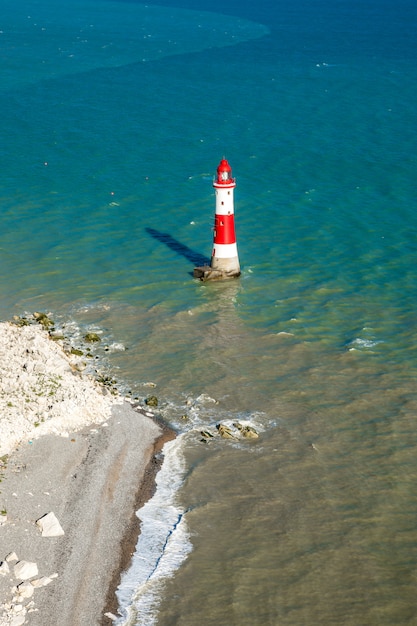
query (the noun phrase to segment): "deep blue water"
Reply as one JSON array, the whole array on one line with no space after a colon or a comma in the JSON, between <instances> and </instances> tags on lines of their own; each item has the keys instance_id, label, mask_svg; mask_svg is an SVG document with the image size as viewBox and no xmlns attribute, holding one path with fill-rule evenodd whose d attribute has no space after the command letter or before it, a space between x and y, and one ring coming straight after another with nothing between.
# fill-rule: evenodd
<instances>
[{"instance_id":1,"label":"deep blue water","mask_svg":"<svg viewBox=\"0 0 417 626\"><path fill-rule=\"evenodd\" d=\"M413 2L298 0L291 2L229 2L223 7L204 2L105 2L6 1L0 26L1 76L0 309L3 320L26 311L49 310L66 328L93 327L109 345L126 345L127 351L102 352L107 366L117 373L122 390L145 397L145 382L154 381L164 417L184 435L183 484L177 503L184 512L193 551L169 584L155 592L162 600L159 624L272 624L414 624L415 526L415 478L416 273L415 152L417 123L416 8ZM201 285L190 277L194 265L210 255L214 206L212 175L225 154L237 179L235 214L242 277L232 284ZM216 444L206 448L199 441L198 429L236 418L252 420L264 434L252 448ZM205 612L198 598L212 589ZM197 399L203 393L219 401L216 405ZM150 626L148 606L142 622Z\"/></svg>"}]
</instances>

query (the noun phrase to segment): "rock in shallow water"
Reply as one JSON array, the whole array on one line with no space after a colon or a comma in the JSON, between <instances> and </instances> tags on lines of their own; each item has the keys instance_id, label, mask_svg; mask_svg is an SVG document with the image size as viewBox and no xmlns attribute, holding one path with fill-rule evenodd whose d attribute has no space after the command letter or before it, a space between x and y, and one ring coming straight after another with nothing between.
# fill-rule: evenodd
<instances>
[{"instance_id":1,"label":"rock in shallow water","mask_svg":"<svg viewBox=\"0 0 417 626\"><path fill-rule=\"evenodd\" d=\"M88 333L84 336L84 340L89 343L100 342L101 340L100 336L97 333L91 332L89 333Z\"/></svg>"},{"instance_id":2,"label":"rock in shallow water","mask_svg":"<svg viewBox=\"0 0 417 626\"><path fill-rule=\"evenodd\" d=\"M153 396L149 396L145 401L145 402L147 406L156 407L158 406L158 400L156 396L152 395Z\"/></svg>"},{"instance_id":3,"label":"rock in shallow water","mask_svg":"<svg viewBox=\"0 0 417 626\"><path fill-rule=\"evenodd\" d=\"M241 435L246 438L258 438L259 436L257 432L252 426L248 425L242 425L241 423L237 422L233 424L238 430L239 430Z\"/></svg>"},{"instance_id":4,"label":"rock in shallow water","mask_svg":"<svg viewBox=\"0 0 417 626\"><path fill-rule=\"evenodd\" d=\"M225 439L238 440L242 438L249 439L255 439L259 438L259 435L255 428L249 425L244 425L239 422L235 422L233 425L233 429L225 424L220 423L216 425L219 435ZM201 431L201 435L204 437L204 441L207 442L208 437L208 431Z\"/></svg>"},{"instance_id":5,"label":"rock in shallow water","mask_svg":"<svg viewBox=\"0 0 417 626\"><path fill-rule=\"evenodd\" d=\"M229 439L236 439L236 437L233 433L231 429L223 424L218 424L217 427L219 433L221 437Z\"/></svg>"}]
</instances>

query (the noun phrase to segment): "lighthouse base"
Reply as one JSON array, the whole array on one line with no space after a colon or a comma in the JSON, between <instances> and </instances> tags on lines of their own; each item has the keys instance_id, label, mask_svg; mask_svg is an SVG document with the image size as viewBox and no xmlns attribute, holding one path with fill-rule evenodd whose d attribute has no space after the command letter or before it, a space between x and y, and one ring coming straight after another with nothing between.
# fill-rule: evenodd
<instances>
[{"instance_id":1,"label":"lighthouse base","mask_svg":"<svg viewBox=\"0 0 417 626\"><path fill-rule=\"evenodd\" d=\"M205 265L206 266L195 267L193 273L194 278L197 278L204 282L208 281L229 279L236 278L240 276L240 270L232 269L227 271L225 270L212 268L211 266Z\"/></svg>"}]
</instances>

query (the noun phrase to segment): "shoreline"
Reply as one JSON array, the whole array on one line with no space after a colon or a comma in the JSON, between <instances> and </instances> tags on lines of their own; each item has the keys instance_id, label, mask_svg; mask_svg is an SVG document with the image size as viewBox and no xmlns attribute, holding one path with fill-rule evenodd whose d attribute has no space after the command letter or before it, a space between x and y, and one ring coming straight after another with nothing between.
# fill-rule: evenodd
<instances>
[{"instance_id":1,"label":"shoreline","mask_svg":"<svg viewBox=\"0 0 417 626\"><path fill-rule=\"evenodd\" d=\"M0 626L54 626L58 623L62 626L109 626L113 616L119 617L116 593L123 572L128 569L140 534L140 521L136 513L155 492L155 478L162 464L164 443L176 438L176 433L144 407L119 397L115 398L77 367L80 359L64 352L63 346L51 340L47 330L35 325L20 327L3 321L0 325L0 349L3 353L0 369L0 443L1 451L0 478ZM36 521L51 512L56 517L62 532L59 536L43 537ZM15 569L17 562L30 562L36 571L25 577Z\"/></svg>"},{"instance_id":2,"label":"shoreline","mask_svg":"<svg viewBox=\"0 0 417 626\"><path fill-rule=\"evenodd\" d=\"M160 427L163 433L154 441L152 455L145 469L144 474L135 498L134 508L132 512L131 521L121 542L121 551L119 564L114 573L107 592L103 615L100 626L109 626L109 618L104 615L110 613L118 616L119 605L116 594L117 589L121 581L121 576L129 567L131 563L132 557L135 551L140 532L141 521L137 515L137 511L154 495L156 487L156 477L163 463L163 457L161 454L165 443L172 440L176 437L176 433L164 423L159 420L154 420Z\"/></svg>"}]
</instances>

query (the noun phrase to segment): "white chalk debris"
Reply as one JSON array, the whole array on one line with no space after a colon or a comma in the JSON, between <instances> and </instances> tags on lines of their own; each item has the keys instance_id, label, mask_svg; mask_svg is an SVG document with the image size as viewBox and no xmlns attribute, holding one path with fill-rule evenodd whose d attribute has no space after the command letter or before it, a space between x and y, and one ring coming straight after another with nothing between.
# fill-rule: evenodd
<instances>
[{"instance_id":1,"label":"white chalk debris","mask_svg":"<svg viewBox=\"0 0 417 626\"><path fill-rule=\"evenodd\" d=\"M42 327L33 325L21 326L6 322L0 322L0 352L8 357L0 360L0 458L11 453L17 445L28 442L45 434L64 434L82 428L86 425L104 421L110 417L112 406L120 401L111 394L103 396L103 387L87 375L74 374L81 357L64 351L64 347L59 342L53 341Z\"/></svg>"},{"instance_id":2,"label":"white chalk debris","mask_svg":"<svg viewBox=\"0 0 417 626\"><path fill-rule=\"evenodd\" d=\"M42 537L56 537L61 536L65 534L58 520L53 512L49 512L51 513L46 514L40 518L36 521L36 525L40 528Z\"/></svg>"},{"instance_id":3,"label":"white chalk debris","mask_svg":"<svg viewBox=\"0 0 417 626\"><path fill-rule=\"evenodd\" d=\"M50 576L43 576L38 579L32 580L30 584L35 588L45 587L45 586L49 585L52 581L52 577Z\"/></svg>"},{"instance_id":4,"label":"white chalk debris","mask_svg":"<svg viewBox=\"0 0 417 626\"><path fill-rule=\"evenodd\" d=\"M18 561L14 567L14 574L16 578L24 581L29 579L38 575L38 568L37 564L32 562L22 560Z\"/></svg>"},{"instance_id":5,"label":"white chalk debris","mask_svg":"<svg viewBox=\"0 0 417 626\"><path fill-rule=\"evenodd\" d=\"M27 615L38 610L35 606L33 598L35 591L50 584L54 579L58 577L58 573L53 573L48 576L42 576L35 578L38 574L38 567L37 563L23 560L19 560L15 552L10 552L0 564L0 574L10 576L13 572L16 579L16 584L9 588L10 598L0 597L0 626L21 626L26 623ZM15 562L12 573L9 564Z\"/></svg>"},{"instance_id":6,"label":"white chalk debris","mask_svg":"<svg viewBox=\"0 0 417 626\"><path fill-rule=\"evenodd\" d=\"M34 588L32 584L29 582L21 582L17 587L17 591L19 596L23 599L30 598L32 597L34 592Z\"/></svg>"}]
</instances>

